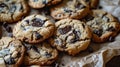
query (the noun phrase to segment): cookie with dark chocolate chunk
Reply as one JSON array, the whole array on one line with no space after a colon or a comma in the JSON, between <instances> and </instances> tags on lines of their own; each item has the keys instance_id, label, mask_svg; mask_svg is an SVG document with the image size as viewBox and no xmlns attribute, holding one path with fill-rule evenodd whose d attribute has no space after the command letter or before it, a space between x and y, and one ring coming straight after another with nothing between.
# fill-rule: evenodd
<instances>
[{"instance_id":1,"label":"cookie with dark chocolate chunk","mask_svg":"<svg viewBox=\"0 0 120 67\"><path fill-rule=\"evenodd\" d=\"M91 32L89 28L85 23L86 22L82 22L78 20L70 19L63 19L55 23L55 25L57 28L55 31L54 35L52 35L54 36L50 38L49 41L53 47L54 47L61 51L68 52L68 54L72 55L76 55L77 54L81 51L86 49L90 43L91 39Z\"/></svg>"},{"instance_id":2,"label":"cookie with dark chocolate chunk","mask_svg":"<svg viewBox=\"0 0 120 67\"><path fill-rule=\"evenodd\" d=\"M21 64L22 63L25 51L25 48L21 42L22 41L9 37L2 37L0 40L0 49L1 47L0 52L0 66L3 67L19 67Z\"/></svg>"},{"instance_id":3,"label":"cookie with dark chocolate chunk","mask_svg":"<svg viewBox=\"0 0 120 67\"><path fill-rule=\"evenodd\" d=\"M89 11L89 5L85 2L81 0L63 0L63 2L58 5L51 8L51 15L53 18L58 20L63 19L69 18L74 19L80 19L87 15Z\"/></svg>"},{"instance_id":4,"label":"cookie with dark chocolate chunk","mask_svg":"<svg viewBox=\"0 0 120 67\"><path fill-rule=\"evenodd\" d=\"M15 25L14 29L13 30L13 36L14 36L19 39L20 39L25 42L32 43L36 43L41 42L46 39L50 37L50 35L51 37L54 32L54 28L55 26L47 17L40 15L31 15L27 17Z\"/></svg>"},{"instance_id":5,"label":"cookie with dark chocolate chunk","mask_svg":"<svg viewBox=\"0 0 120 67\"><path fill-rule=\"evenodd\" d=\"M33 44L35 45L29 44L25 44L26 50L25 56L24 59L24 65L28 66L29 65L41 65L39 66L44 65L49 65L53 63L53 61L54 63L58 56L58 51L54 48L51 47L49 43L45 42L41 42L43 43Z\"/></svg>"},{"instance_id":6,"label":"cookie with dark chocolate chunk","mask_svg":"<svg viewBox=\"0 0 120 67\"><path fill-rule=\"evenodd\" d=\"M117 35L119 30L120 30L120 24L116 18L115 18L110 14L102 10L92 10L84 19L84 20L88 26L90 26L91 29L93 33L93 38L91 39L95 42L104 42L110 39L110 41L112 36L113 38Z\"/></svg>"},{"instance_id":7,"label":"cookie with dark chocolate chunk","mask_svg":"<svg viewBox=\"0 0 120 67\"><path fill-rule=\"evenodd\" d=\"M61 2L63 0L28 0L29 5L33 8L42 8L48 6L57 4Z\"/></svg>"},{"instance_id":8,"label":"cookie with dark chocolate chunk","mask_svg":"<svg viewBox=\"0 0 120 67\"><path fill-rule=\"evenodd\" d=\"M0 0L0 22L13 23L19 21L22 17L27 15L29 12L29 8L25 0Z\"/></svg>"}]
</instances>

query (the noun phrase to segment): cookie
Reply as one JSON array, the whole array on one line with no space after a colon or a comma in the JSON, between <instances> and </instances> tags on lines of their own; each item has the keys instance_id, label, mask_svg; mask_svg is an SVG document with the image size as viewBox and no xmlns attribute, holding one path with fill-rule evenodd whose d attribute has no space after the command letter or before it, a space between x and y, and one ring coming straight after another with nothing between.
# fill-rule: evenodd
<instances>
[{"instance_id":1,"label":"cookie","mask_svg":"<svg viewBox=\"0 0 120 67\"><path fill-rule=\"evenodd\" d=\"M17 40L13 38L7 37L2 37L0 40L0 66L3 67L19 67L23 60L24 52L25 52L25 48L22 44L21 41Z\"/></svg>"},{"instance_id":2,"label":"cookie","mask_svg":"<svg viewBox=\"0 0 120 67\"><path fill-rule=\"evenodd\" d=\"M61 51L68 52L68 54L72 55L76 55L77 54L81 51L86 49L90 43L91 39L91 32L89 28L85 23L78 20L70 19L64 19L62 20L61 20L55 23L55 24L57 28L53 36L53 37L50 38L49 41L53 47L55 47L59 50Z\"/></svg>"},{"instance_id":3,"label":"cookie","mask_svg":"<svg viewBox=\"0 0 120 67\"><path fill-rule=\"evenodd\" d=\"M29 9L25 1L26 0L0 0L0 22L4 22L11 23L19 21L21 18L27 14Z\"/></svg>"},{"instance_id":4,"label":"cookie","mask_svg":"<svg viewBox=\"0 0 120 67\"><path fill-rule=\"evenodd\" d=\"M32 45L30 44L25 44L26 50L25 56L24 59L24 65L41 65L39 66L44 65L49 65L53 63L57 58L58 57L58 53L56 49L52 48L49 43L45 42L43 42L41 43Z\"/></svg>"},{"instance_id":5,"label":"cookie","mask_svg":"<svg viewBox=\"0 0 120 67\"><path fill-rule=\"evenodd\" d=\"M54 23L53 23L46 17L41 15L37 15L33 14L35 15L31 15L23 19L23 20L16 24L13 30L13 36L25 42L32 43L38 43L48 38L53 34L55 26Z\"/></svg>"},{"instance_id":6,"label":"cookie","mask_svg":"<svg viewBox=\"0 0 120 67\"><path fill-rule=\"evenodd\" d=\"M118 22L116 18L115 18L110 14L102 10L93 10L84 18L85 20L87 25L89 25L93 33L93 41L96 42L104 42L108 40L110 40L108 39L117 35L120 28L120 24Z\"/></svg>"},{"instance_id":7,"label":"cookie","mask_svg":"<svg viewBox=\"0 0 120 67\"><path fill-rule=\"evenodd\" d=\"M97 8L98 4L99 4L99 0L81 0L85 2L89 5L90 8Z\"/></svg>"},{"instance_id":8,"label":"cookie","mask_svg":"<svg viewBox=\"0 0 120 67\"><path fill-rule=\"evenodd\" d=\"M73 20L73 18L76 19L80 19L84 17L86 14L87 16L87 14L89 11L89 7L84 1L78 0L64 0L62 3L56 6L51 8L51 16L55 19L59 20L60 19L72 18Z\"/></svg>"},{"instance_id":9,"label":"cookie","mask_svg":"<svg viewBox=\"0 0 120 67\"><path fill-rule=\"evenodd\" d=\"M62 1L63 0L29 0L28 2L31 7L34 8L42 8L46 6L54 5Z\"/></svg>"}]
</instances>

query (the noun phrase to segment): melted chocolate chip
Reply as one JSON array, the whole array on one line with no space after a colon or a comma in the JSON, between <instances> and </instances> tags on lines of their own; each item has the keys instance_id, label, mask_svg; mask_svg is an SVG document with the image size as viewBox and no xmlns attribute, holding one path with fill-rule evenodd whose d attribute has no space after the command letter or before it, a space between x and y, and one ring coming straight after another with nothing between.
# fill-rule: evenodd
<instances>
[{"instance_id":1,"label":"melted chocolate chip","mask_svg":"<svg viewBox=\"0 0 120 67\"><path fill-rule=\"evenodd\" d=\"M58 29L59 33L63 35L64 34L68 33L72 28L70 25L67 26L63 28L60 28Z\"/></svg>"},{"instance_id":2,"label":"melted chocolate chip","mask_svg":"<svg viewBox=\"0 0 120 67\"><path fill-rule=\"evenodd\" d=\"M110 32L116 31L114 27L110 27L106 30L108 31L112 31Z\"/></svg>"},{"instance_id":3,"label":"melted chocolate chip","mask_svg":"<svg viewBox=\"0 0 120 67\"><path fill-rule=\"evenodd\" d=\"M5 59L5 63L11 65L11 64L15 64L15 62L14 58L10 57L12 58L10 58L6 60Z\"/></svg>"},{"instance_id":4,"label":"melted chocolate chip","mask_svg":"<svg viewBox=\"0 0 120 67\"><path fill-rule=\"evenodd\" d=\"M90 2L90 0L85 0L85 2Z\"/></svg>"},{"instance_id":5,"label":"melted chocolate chip","mask_svg":"<svg viewBox=\"0 0 120 67\"><path fill-rule=\"evenodd\" d=\"M47 52L45 52L45 56L48 58L52 56L53 55Z\"/></svg>"},{"instance_id":6,"label":"melted chocolate chip","mask_svg":"<svg viewBox=\"0 0 120 67\"><path fill-rule=\"evenodd\" d=\"M68 13L71 13L73 11L67 8L64 8L64 11Z\"/></svg>"},{"instance_id":7,"label":"melted chocolate chip","mask_svg":"<svg viewBox=\"0 0 120 67\"><path fill-rule=\"evenodd\" d=\"M35 32L35 39L37 40L43 37L42 35L41 35L37 32Z\"/></svg>"},{"instance_id":8,"label":"melted chocolate chip","mask_svg":"<svg viewBox=\"0 0 120 67\"><path fill-rule=\"evenodd\" d=\"M39 52L39 51L36 46L31 46L31 49L34 49L38 54Z\"/></svg>"},{"instance_id":9,"label":"melted chocolate chip","mask_svg":"<svg viewBox=\"0 0 120 67\"><path fill-rule=\"evenodd\" d=\"M9 26L7 26L6 29L7 32L11 33L12 32L12 28Z\"/></svg>"},{"instance_id":10,"label":"melted chocolate chip","mask_svg":"<svg viewBox=\"0 0 120 67\"><path fill-rule=\"evenodd\" d=\"M83 28L85 28L85 26L86 25L82 24Z\"/></svg>"},{"instance_id":11,"label":"melted chocolate chip","mask_svg":"<svg viewBox=\"0 0 120 67\"><path fill-rule=\"evenodd\" d=\"M29 24L29 20L25 20L25 23L26 21L28 25Z\"/></svg>"},{"instance_id":12,"label":"melted chocolate chip","mask_svg":"<svg viewBox=\"0 0 120 67\"><path fill-rule=\"evenodd\" d=\"M94 19L94 17L90 15L87 15L85 18L86 21L89 21Z\"/></svg>"},{"instance_id":13,"label":"melted chocolate chip","mask_svg":"<svg viewBox=\"0 0 120 67\"><path fill-rule=\"evenodd\" d=\"M6 4L2 3L0 4L0 8L8 7Z\"/></svg>"},{"instance_id":14,"label":"melted chocolate chip","mask_svg":"<svg viewBox=\"0 0 120 67\"><path fill-rule=\"evenodd\" d=\"M44 23L44 21L38 18L36 18L32 20L33 24L32 22L32 26L37 27L42 27L42 26Z\"/></svg>"},{"instance_id":15,"label":"melted chocolate chip","mask_svg":"<svg viewBox=\"0 0 120 67\"><path fill-rule=\"evenodd\" d=\"M75 33L75 38L70 40L70 43L74 43L78 41L79 41L79 38L80 40L78 33L77 35L77 31L73 30L74 35Z\"/></svg>"},{"instance_id":16,"label":"melted chocolate chip","mask_svg":"<svg viewBox=\"0 0 120 67\"><path fill-rule=\"evenodd\" d=\"M102 35L102 31L104 30L100 29L98 30L94 30L93 33L100 37Z\"/></svg>"},{"instance_id":17,"label":"melted chocolate chip","mask_svg":"<svg viewBox=\"0 0 120 67\"><path fill-rule=\"evenodd\" d=\"M4 23L3 26L6 30L7 32L11 33L12 32L12 28L6 23Z\"/></svg>"}]
</instances>

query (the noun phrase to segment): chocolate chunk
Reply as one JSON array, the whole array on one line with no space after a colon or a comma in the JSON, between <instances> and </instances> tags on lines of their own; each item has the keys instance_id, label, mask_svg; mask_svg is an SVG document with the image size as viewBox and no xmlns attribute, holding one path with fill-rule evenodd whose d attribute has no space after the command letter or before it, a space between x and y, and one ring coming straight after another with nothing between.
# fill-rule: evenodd
<instances>
[{"instance_id":1,"label":"chocolate chunk","mask_svg":"<svg viewBox=\"0 0 120 67\"><path fill-rule=\"evenodd\" d=\"M5 63L11 65L11 64L15 64L15 62L14 58L10 57L9 59L5 60Z\"/></svg>"},{"instance_id":2,"label":"chocolate chunk","mask_svg":"<svg viewBox=\"0 0 120 67\"><path fill-rule=\"evenodd\" d=\"M94 19L94 17L90 15L87 15L85 18L86 21L89 21Z\"/></svg>"},{"instance_id":3,"label":"chocolate chunk","mask_svg":"<svg viewBox=\"0 0 120 67\"><path fill-rule=\"evenodd\" d=\"M42 26L44 23L44 21L38 18L36 18L32 20L33 24L32 22L32 26L37 27L42 27Z\"/></svg>"},{"instance_id":4,"label":"chocolate chunk","mask_svg":"<svg viewBox=\"0 0 120 67\"><path fill-rule=\"evenodd\" d=\"M39 51L36 46L33 46L32 44L31 49L34 49L38 54L39 52Z\"/></svg>"},{"instance_id":5,"label":"chocolate chunk","mask_svg":"<svg viewBox=\"0 0 120 67\"><path fill-rule=\"evenodd\" d=\"M29 24L29 20L25 20L25 23L26 21L28 25Z\"/></svg>"},{"instance_id":6,"label":"chocolate chunk","mask_svg":"<svg viewBox=\"0 0 120 67\"><path fill-rule=\"evenodd\" d=\"M0 4L0 8L8 7L6 4L2 3Z\"/></svg>"},{"instance_id":7,"label":"chocolate chunk","mask_svg":"<svg viewBox=\"0 0 120 67\"><path fill-rule=\"evenodd\" d=\"M71 13L73 11L67 8L64 8L64 11L68 13Z\"/></svg>"},{"instance_id":8,"label":"chocolate chunk","mask_svg":"<svg viewBox=\"0 0 120 67\"><path fill-rule=\"evenodd\" d=\"M11 33L12 32L12 28L6 23L4 23L3 26L6 30L7 32Z\"/></svg>"},{"instance_id":9,"label":"chocolate chunk","mask_svg":"<svg viewBox=\"0 0 120 67\"><path fill-rule=\"evenodd\" d=\"M85 28L85 26L86 25L82 24L83 28Z\"/></svg>"},{"instance_id":10,"label":"chocolate chunk","mask_svg":"<svg viewBox=\"0 0 120 67\"><path fill-rule=\"evenodd\" d=\"M90 0L85 0L85 2L90 2Z\"/></svg>"},{"instance_id":11,"label":"chocolate chunk","mask_svg":"<svg viewBox=\"0 0 120 67\"><path fill-rule=\"evenodd\" d=\"M17 55L18 58L21 57L21 53L19 51Z\"/></svg>"},{"instance_id":12,"label":"chocolate chunk","mask_svg":"<svg viewBox=\"0 0 120 67\"><path fill-rule=\"evenodd\" d=\"M98 9L102 9L103 7L102 6L98 6Z\"/></svg>"},{"instance_id":13,"label":"chocolate chunk","mask_svg":"<svg viewBox=\"0 0 120 67\"><path fill-rule=\"evenodd\" d=\"M97 29L99 30L94 30L93 33L100 37L102 35L102 31L104 30L101 29Z\"/></svg>"},{"instance_id":14,"label":"chocolate chunk","mask_svg":"<svg viewBox=\"0 0 120 67\"><path fill-rule=\"evenodd\" d=\"M109 37L108 41L111 42L115 41L115 38L111 36L112 37Z\"/></svg>"},{"instance_id":15,"label":"chocolate chunk","mask_svg":"<svg viewBox=\"0 0 120 67\"><path fill-rule=\"evenodd\" d=\"M7 32L11 33L12 32L12 28L9 26L7 26L6 29Z\"/></svg>"},{"instance_id":16,"label":"chocolate chunk","mask_svg":"<svg viewBox=\"0 0 120 67\"><path fill-rule=\"evenodd\" d=\"M52 56L52 54L51 53L45 52L45 56L48 58Z\"/></svg>"},{"instance_id":17,"label":"chocolate chunk","mask_svg":"<svg viewBox=\"0 0 120 67\"><path fill-rule=\"evenodd\" d=\"M72 28L70 25L67 26L63 28L60 28L58 29L59 33L63 35L64 34L68 33Z\"/></svg>"},{"instance_id":18,"label":"chocolate chunk","mask_svg":"<svg viewBox=\"0 0 120 67\"><path fill-rule=\"evenodd\" d=\"M73 30L74 35L75 33L75 38L71 39L70 42L70 43L74 43L78 41L80 40L78 39L80 39L78 34L77 33L78 31Z\"/></svg>"},{"instance_id":19,"label":"chocolate chunk","mask_svg":"<svg viewBox=\"0 0 120 67\"><path fill-rule=\"evenodd\" d=\"M113 27L109 27L107 30L107 31L111 31L112 32L117 30Z\"/></svg>"},{"instance_id":20,"label":"chocolate chunk","mask_svg":"<svg viewBox=\"0 0 120 67\"><path fill-rule=\"evenodd\" d=\"M35 32L35 39L37 40L43 37L42 35L41 35L37 32Z\"/></svg>"}]
</instances>

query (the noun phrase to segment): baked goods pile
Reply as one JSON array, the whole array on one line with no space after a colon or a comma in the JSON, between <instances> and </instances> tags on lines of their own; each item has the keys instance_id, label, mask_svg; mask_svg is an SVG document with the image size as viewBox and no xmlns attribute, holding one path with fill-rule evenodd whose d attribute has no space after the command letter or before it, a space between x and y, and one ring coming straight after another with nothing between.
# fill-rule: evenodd
<instances>
[{"instance_id":1,"label":"baked goods pile","mask_svg":"<svg viewBox=\"0 0 120 67\"><path fill-rule=\"evenodd\" d=\"M66 54L74 56L87 49L91 42L99 43L103 43L108 41L112 41L117 34L119 33L120 29L120 24L117 19L110 14L98 8L99 0L27 0L29 1L23 0L1 0L0 3L0 20L2 28L1 28L1 33L6 32L2 30L3 28L5 29L8 34L4 36L1 36L0 43L0 66L4 67L8 67L10 66L14 67L18 67L22 65L27 66L36 65L43 66L50 65L56 61L59 57L59 53L61 52L65 52ZM33 11L32 10L39 12L37 13L29 13ZM12 28L9 26L11 25L15 26Z\"/></svg>"}]
</instances>

